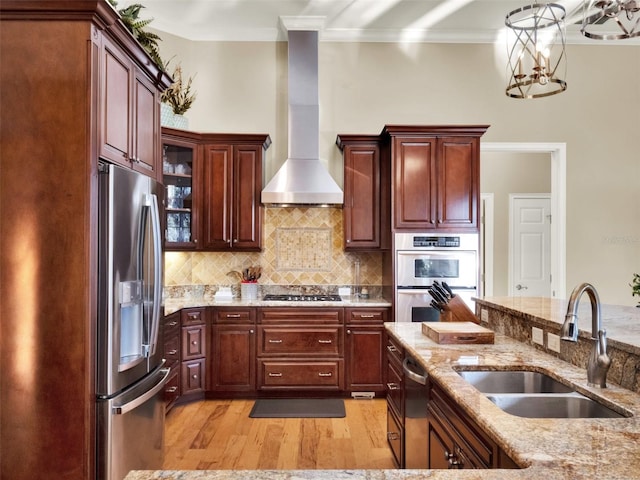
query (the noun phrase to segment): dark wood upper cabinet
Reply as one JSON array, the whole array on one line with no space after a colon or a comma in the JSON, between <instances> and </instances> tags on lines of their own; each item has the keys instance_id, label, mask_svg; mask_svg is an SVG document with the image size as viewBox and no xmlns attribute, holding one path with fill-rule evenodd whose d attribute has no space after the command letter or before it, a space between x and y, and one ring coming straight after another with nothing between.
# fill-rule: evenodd
<instances>
[{"instance_id":1,"label":"dark wood upper cabinet","mask_svg":"<svg viewBox=\"0 0 640 480\"><path fill-rule=\"evenodd\" d=\"M477 231L479 227L479 178L480 138L489 126L387 126L381 133L393 166L392 194L394 231L425 231L437 229L446 232Z\"/></svg>"},{"instance_id":2,"label":"dark wood upper cabinet","mask_svg":"<svg viewBox=\"0 0 640 480\"><path fill-rule=\"evenodd\" d=\"M343 209L344 231L344 249L348 251L364 251L388 248L389 232L388 210L389 206L389 185L388 162L382 165L379 136L353 135L338 135L336 143L343 152L344 168L344 202Z\"/></svg>"},{"instance_id":3,"label":"dark wood upper cabinet","mask_svg":"<svg viewBox=\"0 0 640 480\"><path fill-rule=\"evenodd\" d=\"M190 250L223 251L231 250L260 251L262 244L263 207L260 202L264 153L272 141L267 134L206 134L163 128L163 143L170 170L174 164L187 163L183 168L188 174L164 173L165 185L176 185L180 193L185 194L184 186L190 187L188 204L180 198L173 211L180 216L166 219L168 225L165 240L166 250ZM172 201L172 194L167 190L167 200ZM177 217L182 219L178 225Z\"/></svg>"},{"instance_id":4,"label":"dark wood upper cabinet","mask_svg":"<svg viewBox=\"0 0 640 480\"><path fill-rule=\"evenodd\" d=\"M100 130L100 156L104 158L157 178L160 174L159 125L159 92L150 79L135 64L130 58L116 43L105 36L102 40L101 68L105 74L101 77L100 102L101 115Z\"/></svg>"}]
</instances>

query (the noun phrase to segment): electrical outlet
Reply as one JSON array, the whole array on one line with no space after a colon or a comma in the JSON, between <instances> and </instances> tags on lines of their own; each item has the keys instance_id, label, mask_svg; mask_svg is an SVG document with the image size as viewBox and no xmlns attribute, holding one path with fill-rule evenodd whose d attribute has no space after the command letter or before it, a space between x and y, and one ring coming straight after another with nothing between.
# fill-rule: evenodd
<instances>
[{"instance_id":1,"label":"electrical outlet","mask_svg":"<svg viewBox=\"0 0 640 480\"><path fill-rule=\"evenodd\" d=\"M486 309L481 309L481 321L486 322L488 322L489 318L488 317L488 310Z\"/></svg>"},{"instance_id":2,"label":"electrical outlet","mask_svg":"<svg viewBox=\"0 0 640 480\"><path fill-rule=\"evenodd\" d=\"M536 327L532 327L532 342L539 345L544 345L544 333L542 329Z\"/></svg>"},{"instance_id":3,"label":"electrical outlet","mask_svg":"<svg viewBox=\"0 0 640 480\"><path fill-rule=\"evenodd\" d=\"M560 352L560 337L557 335L549 333L547 333L547 348L558 353Z\"/></svg>"}]
</instances>

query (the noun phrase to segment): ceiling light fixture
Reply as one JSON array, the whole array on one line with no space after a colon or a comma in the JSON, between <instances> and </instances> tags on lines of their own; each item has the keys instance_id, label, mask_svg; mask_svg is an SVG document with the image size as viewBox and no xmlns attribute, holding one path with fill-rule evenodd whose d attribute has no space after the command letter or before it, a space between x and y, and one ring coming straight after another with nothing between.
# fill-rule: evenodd
<instances>
[{"instance_id":1,"label":"ceiling light fixture","mask_svg":"<svg viewBox=\"0 0 640 480\"><path fill-rule=\"evenodd\" d=\"M522 7L509 13L506 17L505 24L508 28L507 33L507 46L508 58L507 73L509 78L506 90L506 95L513 98L529 99L550 96L561 92L567 89L566 77L565 26L564 20L566 12L563 6L554 3L542 4L538 3Z\"/></svg>"},{"instance_id":2,"label":"ceiling light fixture","mask_svg":"<svg viewBox=\"0 0 640 480\"><path fill-rule=\"evenodd\" d=\"M589 38L601 40L607 40L628 39L640 36L640 1L636 0L585 0L584 5L584 15L581 30L582 34ZM615 33L605 32L605 23L608 27L613 24L619 32Z\"/></svg>"}]
</instances>

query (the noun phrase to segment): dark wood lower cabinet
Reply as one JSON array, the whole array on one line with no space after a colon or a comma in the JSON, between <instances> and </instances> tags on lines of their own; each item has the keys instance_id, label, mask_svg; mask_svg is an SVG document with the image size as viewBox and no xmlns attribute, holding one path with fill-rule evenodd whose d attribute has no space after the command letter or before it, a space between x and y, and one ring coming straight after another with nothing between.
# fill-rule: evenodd
<instances>
[{"instance_id":1,"label":"dark wood lower cabinet","mask_svg":"<svg viewBox=\"0 0 640 480\"><path fill-rule=\"evenodd\" d=\"M427 410L428 432L428 468L466 469L511 468L520 468L498 446L466 413L462 411L451 397L443 391L441 387L434 382L430 382L429 393L429 401Z\"/></svg>"},{"instance_id":2,"label":"dark wood lower cabinet","mask_svg":"<svg viewBox=\"0 0 640 480\"><path fill-rule=\"evenodd\" d=\"M211 353L209 361L211 371L209 390L213 395L233 395L254 396L256 389L256 309L251 307L230 307L211 307L210 317L211 321Z\"/></svg>"},{"instance_id":3,"label":"dark wood lower cabinet","mask_svg":"<svg viewBox=\"0 0 640 480\"><path fill-rule=\"evenodd\" d=\"M174 403L206 397L306 396L313 395L345 396L352 392L364 392L385 393L386 368L384 351L385 343L384 323L388 317L388 308L346 308L312 307L266 308L231 306L199 308L187 308L165 317L164 341L165 357L172 368L172 380L166 389L167 412Z\"/></svg>"}]
</instances>

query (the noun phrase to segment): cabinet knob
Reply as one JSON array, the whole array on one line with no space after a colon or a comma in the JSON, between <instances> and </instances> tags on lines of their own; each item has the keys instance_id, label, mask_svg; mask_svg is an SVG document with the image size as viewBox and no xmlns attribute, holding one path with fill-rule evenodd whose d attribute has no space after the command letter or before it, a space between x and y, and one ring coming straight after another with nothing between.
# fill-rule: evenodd
<instances>
[{"instance_id":1,"label":"cabinet knob","mask_svg":"<svg viewBox=\"0 0 640 480\"><path fill-rule=\"evenodd\" d=\"M177 325L178 322L176 321L171 321L173 322L170 322L166 325L170 326L174 326Z\"/></svg>"},{"instance_id":2,"label":"cabinet knob","mask_svg":"<svg viewBox=\"0 0 640 480\"><path fill-rule=\"evenodd\" d=\"M254 334L254 330L252 329L250 329L249 332L250 334Z\"/></svg>"},{"instance_id":3,"label":"cabinet knob","mask_svg":"<svg viewBox=\"0 0 640 480\"><path fill-rule=\"evenodd\" d=\"M199 377L197 376L199 375L196 374L192 375L192 377L193 379L197 379Z\"/></svg>"},{"instance_id":4,"label":"cabinet knob","mask_svg":"<svg viewBox=\"0 0 640 480\"><path fill-rule=\"evenodd\" d=\"M396 432L388 432L387 435L388 440L395 441L395 440L399 440L400 438L399 434Z\"/></svg>"},{"instance_id":5,"label":"cabinet knob","mask_svg":"<svg viewBox=\"0 0 640 480\"><path fill-rule=\"evenodd\" d=\"M348 329L346 333L350 335L352 333L350 329Z\"/></svg>"},{"instance_id":6,"label":"cabinet knob","mask_svg":"<svg viewBox=\"0 0 640 480\"><path fill-rule=\"evenodd\" d=\"M192 343L192 345L197 345L198 343L198 342L194 340L190 343Z\"/></svg>"},{"instance_id":7,"label":"cabinet knob","mask_svg":"<svg viewBox=\"0 0 640 480\"><path fill-rule=\"evenodd\" d=\"M388 345L387 348L388 351L393 353L397 352L397 348L392 345Z\"/></svg>"}]
</instances>

